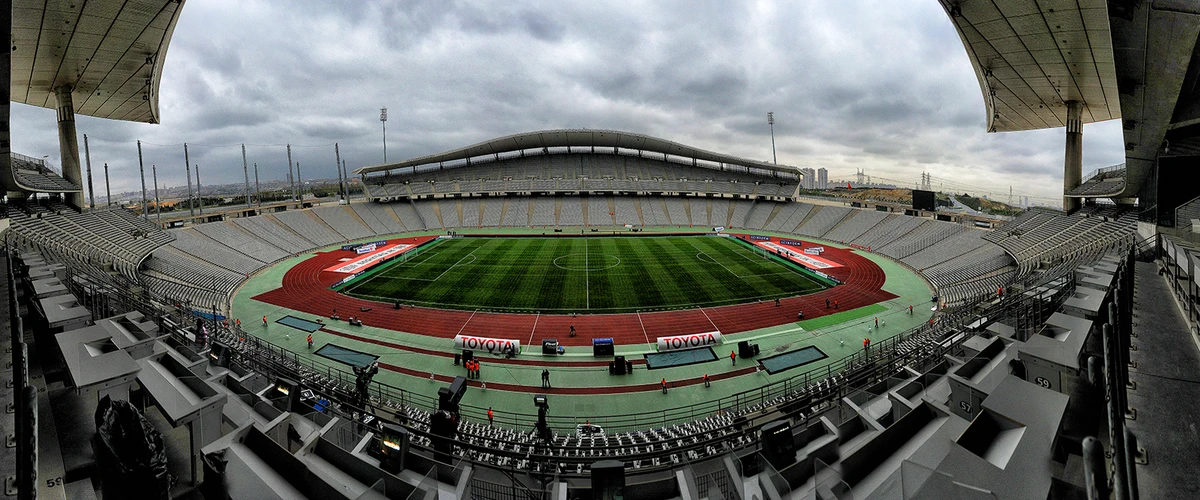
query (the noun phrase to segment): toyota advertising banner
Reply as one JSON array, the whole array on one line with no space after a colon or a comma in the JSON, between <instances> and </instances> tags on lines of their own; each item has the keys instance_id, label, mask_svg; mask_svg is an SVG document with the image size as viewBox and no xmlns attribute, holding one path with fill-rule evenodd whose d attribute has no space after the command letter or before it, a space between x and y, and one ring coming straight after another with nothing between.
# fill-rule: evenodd
<instances>
[{"instance_id":1,"label":"toyota advertising banner","mask_svg":"<svg viewBox=\"0 0 1200 500\"><path fill-rule=\"evenodd\" d=\"M672 350L688 349L716 345L722 343L722 334L718 331L684 335L661 337L657 337L658 352L662 352Z\"/></svg>"},{"instance_id":2,"label":"toyota advertising banner","mask_svg":"<svg viewBox=\"0 0 1200 500\"><path fill-rule=\"evenodd\" d=\"M461 335L457 335L454 339L454 345L456 350L461 350L463 349L484 351L495 354L502 354L511 349L514 354L520 353L520 342L516 340L500 339Z\"/></svg>"}]
</instances>

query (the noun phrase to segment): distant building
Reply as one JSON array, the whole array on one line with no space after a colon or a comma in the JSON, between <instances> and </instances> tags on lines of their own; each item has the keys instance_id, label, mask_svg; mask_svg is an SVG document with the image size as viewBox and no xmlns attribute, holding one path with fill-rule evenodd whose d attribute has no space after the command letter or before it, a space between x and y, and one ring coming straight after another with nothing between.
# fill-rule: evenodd
<instances>
[{"instance_id":1,"label":"distant building","mask_svg":"<svg viewBox=\"0 0 1200 500\"><path fill-rule=\"evenodd\" d=\"M828 170L822 167L817 170L817 174L816 189L824 190L829 188L828 183Z\"/></svg>"},{"instance_id":2,"label":"distant building","mask_svg":"<svg viewBox=\"0 0 1200 500\"><path fill-rule=\"evenodd\" d=\"M816 171L811 168L800 168L803 177L802 184L803 188L811 190L813 189L817 189Z\"/></svg>"}]
</instances>

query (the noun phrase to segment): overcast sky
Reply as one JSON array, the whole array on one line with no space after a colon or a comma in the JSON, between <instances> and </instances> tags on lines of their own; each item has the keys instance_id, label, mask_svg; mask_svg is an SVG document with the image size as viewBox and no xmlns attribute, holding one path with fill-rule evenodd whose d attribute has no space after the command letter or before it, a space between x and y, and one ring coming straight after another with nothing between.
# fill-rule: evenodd
<instances>
[{"instance_id":1,"label":"overcast sky","mask_svg":"<svg viewBox=\"0 0 1200 500\"><path fill-rule=\"evenodd\" d=\"M771 161L771 139L765 113L774 110L776 148L780 164L829 169L832 179L850 178L860 168L875 179L911 186L927 171L945 191L1026 195L1046 204L1061 203L1064 129L986 134L984 99L961 42L937 0L745 1L562 2L485 1L321 2L194 0L185 4L166 57L160 96L161 125L148 125L78 117L79 135L88 134L97 189L103 196L101 164L109 162L114 192L138 189L136 141L142 139L148 179L151 164L158 164L160 185L183 185L183 142L206 184L242 182L241 142L264 180L286 178L288 142L305 178L333 177L335 141L350 169L383 162L383 140L378 108L388 107L387 156L393 161L434 153L509 134L553 128L597 128L639 132L719 152ZM13 151L59 163L54 110L13 104ZM1085 126L1084 173L1124 161L1120 123L1115 121Z\"/></svg>"}]
</instances>

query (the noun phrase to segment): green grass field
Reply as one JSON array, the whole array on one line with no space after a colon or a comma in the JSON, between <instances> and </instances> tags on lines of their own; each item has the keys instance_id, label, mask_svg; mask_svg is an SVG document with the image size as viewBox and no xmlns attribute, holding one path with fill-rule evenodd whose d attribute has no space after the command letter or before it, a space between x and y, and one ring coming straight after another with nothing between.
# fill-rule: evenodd
<instances>
[{"instance_id":1,"label":"green grass field","mask_svg":"<svg viewBox=\"0 0 1200 500\"><path fill-rule=\"evenodd\" d=\"M558 312L631 312L721 305L794 296L824 289L825 285L813 277L774 258L768 258L732 238L704 236L651 237L460 238L441 240L404 261L397 260L346 285L341 292L365 299L459 309Z\"/></svg>"}]
</instances>

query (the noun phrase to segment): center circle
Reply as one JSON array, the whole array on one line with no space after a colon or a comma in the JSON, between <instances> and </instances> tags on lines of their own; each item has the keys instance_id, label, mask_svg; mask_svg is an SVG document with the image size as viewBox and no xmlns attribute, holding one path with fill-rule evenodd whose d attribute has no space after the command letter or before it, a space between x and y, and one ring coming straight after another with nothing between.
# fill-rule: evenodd
<instances>
[{"instance_id":1,"label":"center circle","mask_svg":"<svg viewBox=\"0 0 1200 500\"><path fill-rule=\"evenodd\" d=\"M601 271L614 268L620 265L621 261L618 257L605 254L586 253L574 253L564 255L557 257L553 260L553 265L558 268L570 271Z\"/></svg>"}]
</instances>

